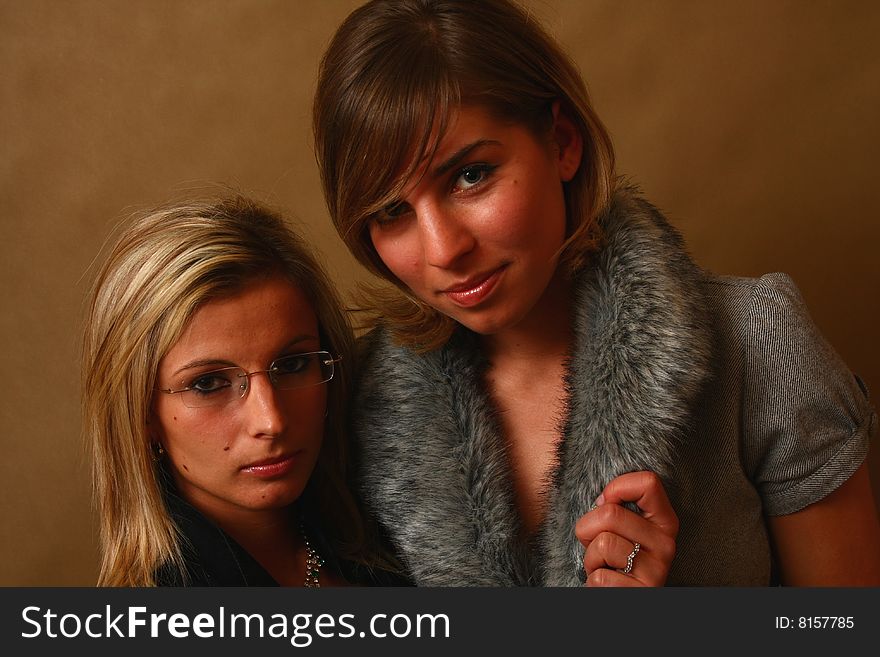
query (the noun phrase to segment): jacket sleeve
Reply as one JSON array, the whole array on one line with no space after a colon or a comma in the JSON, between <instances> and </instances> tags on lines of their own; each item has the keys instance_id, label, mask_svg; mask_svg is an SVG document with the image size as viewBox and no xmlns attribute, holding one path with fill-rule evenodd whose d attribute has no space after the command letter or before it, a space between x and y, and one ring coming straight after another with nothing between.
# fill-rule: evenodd
<instances>
[{"instance_id":1,"label":"jacket sleeve","mask_svg":"<svg viewBox=\"0 0 880 657\"><path fill-rule=\"evenodd\" d=\"M793 513L827 496L848 479L865 459L870 438L877 428L876 414L867 397L867 391L822 336L813 322L795 285L786 274L769 274L758 279L752 291L747 318L744 365L743 434L743 458L752 480L763 498L765 513L772 516Z\"/></svg>"}]
</instances>

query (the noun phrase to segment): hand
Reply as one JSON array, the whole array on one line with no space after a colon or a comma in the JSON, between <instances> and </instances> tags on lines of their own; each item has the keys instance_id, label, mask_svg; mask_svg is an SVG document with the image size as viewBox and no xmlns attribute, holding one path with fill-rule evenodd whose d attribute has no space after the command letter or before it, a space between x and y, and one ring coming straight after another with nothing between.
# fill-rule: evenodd
<instances>
[{"instance_id":1,"label":"hand","mask_svg":"<svg viewBox=\"0 0 880 657\"><path fill-rule=\"evenodd\" d=\"M642 471L622 475L610 481L595 502L596 506L580 518L576 524L575 534L585 548L584 567L587 576L586 586L664 586L676 549L675 539L680 525L658 476L652 472ZM631 571L627 574L620 572L627 566L628 556L634 551L636 542L641 546L633 558ZM640 508L641 515L622 506L623 502L633 502Z\"/></svg>"}]
</instances>

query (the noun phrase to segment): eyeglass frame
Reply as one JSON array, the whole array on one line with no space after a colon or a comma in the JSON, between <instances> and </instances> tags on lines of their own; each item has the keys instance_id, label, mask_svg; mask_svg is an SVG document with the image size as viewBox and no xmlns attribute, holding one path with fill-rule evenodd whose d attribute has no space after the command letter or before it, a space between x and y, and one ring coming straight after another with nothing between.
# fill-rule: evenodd
<instances>
[{"instance_id":1,"label":"eyeglass frame","mask_svg":"<svg viewBox=\"0 0 880 657\"><path fill-rule=\"evenodd\" d=\"M239 366L229 366L203 372L200 377L208 376L216 373L237 370L241 373L236 376L244 380L238 385L241 391L239 395L225 403L215 404L209 404L202 406L188 406L185 401L181 400L188 408L221 408L233 403L235 399L243 400L250 391L250 377L259 374L266 374L271 385L277 390L293 390L313 387L327 383L335 377L336 371L336 364L343 360L342 354L335 356L327 350L318 350L316 351L291 354L277 358L270 363L269 368L248 372ZM277 388L273 373L277 371L276 362L290 358L315 355L324 354L329 358L321 362L321 365L331 365L333 370L329 378L316 383L288 388ZM196 390L192 385L180 389L164 388L155 388L159 392L171 395Z\"/></svg>"}]
</instances>

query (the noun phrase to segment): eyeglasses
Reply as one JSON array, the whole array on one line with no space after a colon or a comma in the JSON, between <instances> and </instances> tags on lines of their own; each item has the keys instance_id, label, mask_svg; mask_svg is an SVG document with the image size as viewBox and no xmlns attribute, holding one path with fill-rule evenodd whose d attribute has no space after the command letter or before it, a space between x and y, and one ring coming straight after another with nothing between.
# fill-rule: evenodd
<instances>
[{"instance_id":1,"label":"eyeglasses","mask_svg":"<svg viewBox=\"0 0 880 657\"><path fill-rule=\"evenodd\" d=\"M326 351L317 351L286 356L278 359L271 363L268 369L248 372L238 367L227 367L199 374L187 387L176 389L157 389L166 394L178 394L186 407L193 408L200 408L226 405L245 396L249 389L250 376L265 373L275 388L281 390L289 390L314 386L325 383L333 378L336 364L342 360L341 356L336 358Z\"/></svg>"}]
</instances>

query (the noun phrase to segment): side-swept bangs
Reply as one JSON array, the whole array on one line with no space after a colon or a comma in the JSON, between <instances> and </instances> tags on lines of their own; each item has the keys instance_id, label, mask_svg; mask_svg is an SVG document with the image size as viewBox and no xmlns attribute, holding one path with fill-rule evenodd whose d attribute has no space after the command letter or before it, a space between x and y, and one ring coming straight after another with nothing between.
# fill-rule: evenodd
<instances>
[{"instance_id":1,"label":"side-swept bangs","mask_svg":"<svg viewBox=\"0 0 880 657\"><path fill-rule=\"evenodd\" d=\"M430 37L402 11L390 6L386 16L358 24L356 20L361 8L342 24L324 58L314 103L316 156L321 164L322 181L329 212L340 235L361 263L383 277L393 277L372 249L366 229L369 218L399 197L421 161L431 156L439 137L445 130L451 108L457 106L460 97L458 87L443 62L436 58L434 49L425 47L425 39ZM359 53L355 59L346 56L351 52Z\"/></svg>"}]
</instances>

